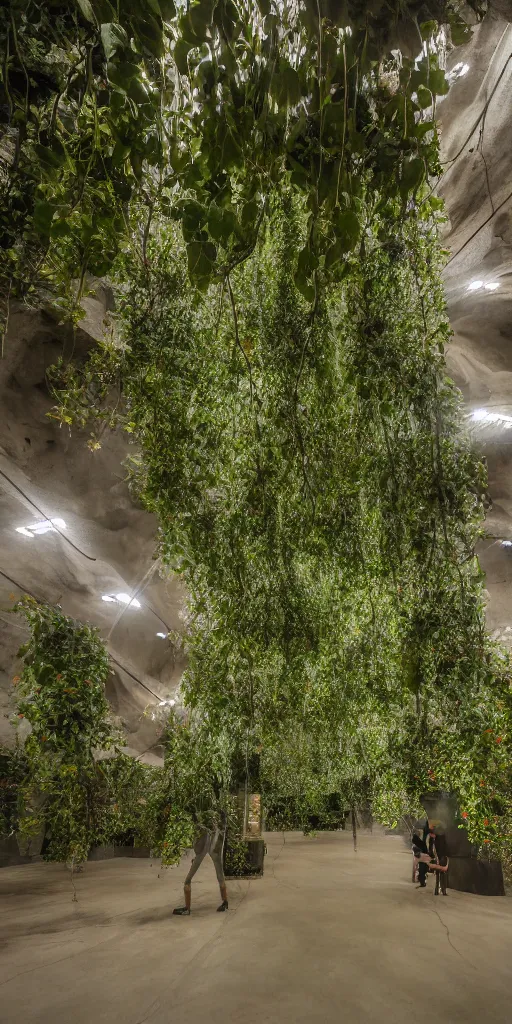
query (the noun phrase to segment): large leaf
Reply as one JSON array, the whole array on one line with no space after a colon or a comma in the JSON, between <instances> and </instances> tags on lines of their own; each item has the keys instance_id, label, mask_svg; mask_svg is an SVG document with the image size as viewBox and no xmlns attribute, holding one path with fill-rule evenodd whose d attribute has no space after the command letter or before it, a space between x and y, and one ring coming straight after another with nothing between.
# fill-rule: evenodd
<instances>
[{"instance_id":1,"label":"large leaf","mask_svg":"<svg viewBox=\"0 0 512 1024\"><path fill-rule=\"evenodd\" d=\"M128 44L128 38L125 29L116 23L103 23L100 30L102 43L107 61L120 49Z\"/></svg>"},{"instance_id":2,"label":"large leaf","mask_svg":"<svg viewBox=\"0 0 512 1024\"><path fill-rule=\"evenodd\" d=\"M409 193L416 192L419 187L422 183L425 177L425 165L421 158L417 157L403 164L402 173L400 184L400 192L405 199Z\"/></svg>"},{"instance_id":3,"label":"large leaf","mask_svg":"<svg viewBox=\"0 0 512 1024\"><path fill-rule=\"evenodd\" d=\"M170 22L176 15L176 8L174 0L159 0L159 5L161 16L164 22Z\"/></svg>"},{"instance_id":4,"label":"large leaf","mask_svg":"<svg viewBox=\"0 0 512 1024\"><path fill-rule=\"evenodd\" d=\"M36 200L34 207L33 222L35 230L43 237L48 237L50 234L51 225L56 208L54 204L45 200Z\"/></svg>"},{"instance_id":5,"label":"large leaf","mask_svg":"<svg viewBox=\"0 0 512 1024\"><path fill-rule=\"evenodd\" d=\"M443 70L437 69L430 71L428 84L430 88L435 95L446 95L449 91L450 85Z\"/></svg>"},{"instance_id":6,"label":"large leaf","mask_svg":"<svg viewBox=\"0 0 512 1024\"><path fill-rule=\"evenodd\" d=\"M188 14L190 23L196 39L200 42L206 39L208 28L212 22L213 10L213 4L208 0L197 0L190 6Z\"/></svg>"},{"instance_id":7,"label":"large leaf","mask_svg":"<svg viewBox=\"0 0 512 1024\"><path fill-rule=\"evenodd\" d=\"M93 24L96 24L96 19L92 5L90 0L77 0L77 4L80 9L86 20Z\"/></svg>"},{"instance_id":8,"label":"large leaf","mask_svg":"<svg viewBox=\"0 0 512 1024\"><path fill-rule=\"evenodd\" d=\"M472 33L472 27L459 19L454 18L454 19L450 21L450 31L452 43L456 46L463 45L471 39Z\"/></svg>"},{"instance_id":9,"label":"large leaf","mask_svg":"<svg viewBox=\"0 0 512 1024\"><path fill-rule=\"evenodd\" d=\"M127 93L130 87L132 80L140 74L140 69L137 65L127 61L115 62L110 61L107 67L107 75L110 82L116 89L123 93Z\"/></svg>"},{"instance_id":10,"label":"large leaf","mask_svg":"<svg viewBox=\"0 0 512 1024\"><path fill-rule=\"evenodd\" d=\"M351 210L345 210L338 215L335 221L335 229L342 253L345 254L355 249L358 243L360 235L361 227L360 221L355 211Z\"/></svg>"},{"instance_id":11,"label":"large leaf","mask_svg":"<svg viewBox=\"0 0 512 1024\"><path fill-rule=\"evenodd\" d=\"M194 45L180 38L175 45L173 53L174 60L180 74L184 75L188 75L188 55L193 46Z\"/></svg>"},{"instance_id":12,"label":"large leaf","mask_svg":"<svg viewBox=\"0 0 512 1024\"><path fill-rule=\"evenodd\" d=\"M227 243L232 235L238 234L239 225L235 214L233 210L220 207L215 203L211 203L208 213L208 229L212 238L221 243Z\"/></svg>"},{"instance_id":13,"label":"large leaf","mask_svg":"<svg viewBox=\"0 0 512 1024\"><path fill-rule=\"evenodd\" d=\"M432 105L433 99L430 89L423 85L419 85L417 92L417 98L418 104L422 109L426 109Z\"/></svg>"},{"instance_id":14,"label":"large leaf","mask_svg":"<svg viewBox=\"0 0 512 1024\"><path fill-rule=\"evenodd\" d=\"M214 269L216 254L216 247L211 242L197 241L192 241L187 244L187 255L189 276L194 283L202 290L206 289L211 279Z\"/></svg>"}]
</instances>

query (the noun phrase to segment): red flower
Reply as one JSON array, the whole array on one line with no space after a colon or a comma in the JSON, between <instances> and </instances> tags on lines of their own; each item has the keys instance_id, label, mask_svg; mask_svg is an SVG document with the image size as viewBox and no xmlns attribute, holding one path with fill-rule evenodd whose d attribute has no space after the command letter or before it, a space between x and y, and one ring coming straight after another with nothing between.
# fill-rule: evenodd
<instances>
[{"instance_id":1,"label":"red flower","mask_svg":"<svg viewBox=\"0 0 512 1024\"><path fill-rule=\"evenodd\" d=\"M485 818L483 823L485 824L483 825L488 825L489 823L488 819L486 818Z\"/></svg>"},{"instance_id":2,"label":"red flower","mask_svg":"<svg viewBox=\"0 0 512 1024\"><path fill-rule=\"evenodd\" d=\"M496 743L501 743L503 738L501 736L497 736L499 737L496 737Z\"/></svg>"},{"instance_id":3,"label":"red flower","mask_svg":"<svg viewBox=\"0 0 512 1024\"><path fill-rule=\"evenodd\" d=\"M485 786L485 781L483 780L480 781L480 786L483 787Z\"/></svg>"},{"instance_id":4,"label":"red flower","mask_svg":"<svg viewBox=\"0 0 512 1024\"><path fill-rule=\"evenodd\" d=\"M17 685L17 682L18 684L20 680L20 676L19 675L15 675L17 676L14 676L12 681L14 685Z\"/></svg>"},{"instance_id":5,"label":"red flower","mask_svg":"<svg viewBox=\"0 0 512 1024\"><path fill-rule=\"evenodd\" d=\"M484 839L484 843L488 844L491 841L488 839Z\"/></svg>"},{"instance_id":6,"label":"red flower","mask_svg":"<svg viewBox=\"0 0 512 1024\"><path fill-rule=\"evenodd\" d=\"M485 734L492 734L492 730L490 729L486 729L484 733Z\"/></svg>"},{"instance_id":7,"label":"red flower","mask_svg":"<svg viewBox=\"0 0 512 1024\"><path fill-rule=\"evenodd\" d=\"M462 811L462 818L467 819L468 815L468 813L464 811L463 813Z\"/></svg>"},{"instance_id":8,"label":"red flower","mask_svg":"<svg viewBox=\"0 0 512 1024\"><path fill-rule=\"evenodd\" d=\"M18 716L18 718L23 718L25 717L23 713L19 713Z\"/></svg>"}]
</instances>

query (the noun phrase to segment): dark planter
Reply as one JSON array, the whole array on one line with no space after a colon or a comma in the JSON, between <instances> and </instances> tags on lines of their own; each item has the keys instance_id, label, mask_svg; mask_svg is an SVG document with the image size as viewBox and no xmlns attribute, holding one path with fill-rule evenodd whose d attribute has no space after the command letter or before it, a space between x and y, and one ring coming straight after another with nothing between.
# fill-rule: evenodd
<instances>
[{"instance_id":1,"label":"dark planter","mask_svg":"<svg viewBox=\"0 0 512 1024\"><path fill-rule=\"evenodd\" d=\"M480 860L474 857L450 856L449 861L448 876L447 883L448 887L457 891L467 892L483 896L505 896L505 890L502 866L500 861L492 860Z\"/></svg>"},{"instance_id":2,"label":"dark planter","mask_svg":"<svg viewBox=\"0 0 512 1024\"><path fill-rule=\"evenodd\" d=\"M127 858L149 858L151 854L150 848L129 846L119 846L109 845L107 846L100 846L91 848L88 857L88 861L95 861L111 859L120 857Z\"/></svg>"}]
</instances>

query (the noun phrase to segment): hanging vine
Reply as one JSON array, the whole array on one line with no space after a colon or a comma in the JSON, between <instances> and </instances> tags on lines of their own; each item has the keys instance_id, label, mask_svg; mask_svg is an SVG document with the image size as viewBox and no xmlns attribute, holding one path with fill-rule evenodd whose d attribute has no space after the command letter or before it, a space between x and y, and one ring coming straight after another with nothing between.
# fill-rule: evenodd
<instances>
[{"instance_id":1,"label":"hanging vine","mask_svg":"<svg viewBox=\"0 0 512 1024\"><path fill-rule=\"evenodd\" d=\"M131 465L133 486L159 522L162 561L183 579L190 595L183 691L200 729L211 731L211 753L187 775L191 749L173 738L167 763L174 801L167 841L171 861L192 832L195 816L182 796L194 782L212 813L220 798L210 790L220 749L227 783L230 751L261 749L261 771L270 791L284 785L278 759L295 733L316 751L316 763L304 756L303 788L343 792L352 803L363 789L387 818L404 797L414 803L429 779L458 792L471 836L480 843L510 843L510 779L506 765L510 711L509 667L485 636L481 574L473 550L481 529L485 473L463 430L457 391L445 378L444 348L450 336L440 281L442 258L436 231L442 203L431 194L430 180L440 173L434 101L449 88L439 56L440 23L449 22L454 43L470 34L457 5L348 5L288 4L278 11L266 0L255 6L202 0L178 11L151 4L152 40L144 37L147 7L114 10L92 0L72 9L75 68L67 92L55 84L32 112L21 61L35 60L30 26L18 15L3 24L11 57L4 77L21 126L9 129L13 158L5 167L8 196L25 187L28 160L37 157L33 190L17 219L10 215L6 295L18 294L40 274L58 295L66 282L65 312L76 317L87 274L110 273L118 294L117 340L98 349L85 367L60 366L54 379L57 418L70 425L98 420L90 447L98 447L105 424L123 426L138 443ZM413 57L395 50L408 25L413 30ZM60 39L71 38L65 5ZM34 240L34 216L46 225Z\"/></svg>"}]
</instances>

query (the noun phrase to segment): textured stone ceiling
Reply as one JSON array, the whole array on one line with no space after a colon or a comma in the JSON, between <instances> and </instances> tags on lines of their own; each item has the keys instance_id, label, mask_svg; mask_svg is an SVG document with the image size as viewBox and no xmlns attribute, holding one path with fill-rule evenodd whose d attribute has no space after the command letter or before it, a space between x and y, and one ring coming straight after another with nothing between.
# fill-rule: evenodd
<instances>
[{"instance_id":1,"label":"textured stone ceiling","mask_svg":"<svg viewBox=\"0 0 512 1024\"><path fill-rule=\"evenodd\" d=\"M99 286L96 298L87 300L87 317L74 341L43 313L23 311L13 313L0 373L3 426L0 453L0 742L13 736L7 717L9 681L16 669L16 651L24 636L22 623L6 611L25 590L42 599L61 604L66 613L96 623L108 641L114 667L108 688L109 698L126 731L128 750L158 761L158 723L144 713L145 708L175 695L184 668L169 642L156 634L180 628L183 595L175 581L162 579L154 559L156 522L132 502L121 465L129 450L125 438L107 434L101 452L89 453L81 432L66 433L45 416L52 405L45 386L45 371L61 354L82 353L99 334L109 299L108 289ZM512 547L501 543L512 538L512 24L512 1L498 0L467 46L457 48L448 61L448 69L468 65L467 73L455 78L449 94L439 105L445 170L439 189L447 204L446 246L452 253L444 276L454 338L448 355L449 371L463 391L471 427L488 462L492 505L487 518L488 539L481 544L480 557L487 575L489 627L512 644ZM66 526L31 538L18 532L47 518L63 520ZM114 594L128 594L140 602L140 608L101 600Z\"/></svg>"},{"instance_id":2,"label":"textured stone ceiling","mask_svg":"<svg viewBox=\"0 0 512 1024\"><path fill-rule=\"evenodd\" d=\"M160 752L154 747L159 725L143 714L146 706L174 696L184 667L165 636L170 629L180 629L182 597L177 581L163 580L154 559L156 524L152 517L135 505L128 490L122 463L130 451L124 437L106 433L101 451L90 453L83 432L67 433L45 415L52 406L45 384L45 371L62 354L71 354L72 338L42 313L25 311L12 314L4 359L0 364L0 389L4 426L0 448L0 698L0 741L9 735L7 688L16 666L15 654L24 637L23 622L6 611L25 590L37 598L61 604L67 614L96 623L108 641L114 667L107 693L127 732L128 749L139 752L149 748L146 761ZM75 355L85 351L99 331L108 302L108 290L99 287L97 299L87 299L88 316L74 342ZM64 521L65 527L31 537L17 532L19 527L29 529L47 518ZM102 598L123 593L135 598L140 607Z\"/></svg>"},{"instance_id":3,"label":"textured stone ceiling","mask_svg":"<svg viewBox=\"0 0 512 1024\"><path fill-rule=\"evenodd\" d=\"M512 538L512 75L512 24L498 15L497 7L512 21L512 3L500 3L475 30L471 42L453 52L447 66L468 65L467 73L455 79L449 94L439 105L444 173L438 190L446 202L449 219L444 241L451 254L445 272L446 292L454 337L447 356L449 372L463 392L471 426L481 451L487 457L492 504L485 525L490 536L480 547L481 564L487 575L489 628L512 643L512 547L501 543Z\"/></svg>"}]
</instances>

